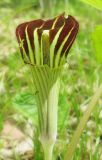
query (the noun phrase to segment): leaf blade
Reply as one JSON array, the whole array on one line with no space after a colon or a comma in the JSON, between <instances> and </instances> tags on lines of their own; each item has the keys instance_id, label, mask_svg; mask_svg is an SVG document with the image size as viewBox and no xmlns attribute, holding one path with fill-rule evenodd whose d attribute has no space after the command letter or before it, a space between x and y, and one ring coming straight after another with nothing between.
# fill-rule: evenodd
<instances>
[{"instance_id":1,"label":"leaf blade","mask_svg":"<svg viewBox=\"0 0 102 160\"><path fill-rule=\"evenodd\" d=\"M79 140L82 133L89 118L93 110L102 94L102 83L99 88L97 90L88 106L86 111L82 118L81 119L79 124L74 134L70 143L68 147L68 150L65 156L64 160L72 160L73 155L74 153Z\"/></svg>"},{"instance_id":2,"label":"leaf blade","mask_svg":"<svg viewBox=\"0 0 102 160\"><path fill-rule=\"evenodd\" d=\"M94 7L102 11L102 1L100 0L81 0L81 1Z\"/></svg>"}]
</instances>

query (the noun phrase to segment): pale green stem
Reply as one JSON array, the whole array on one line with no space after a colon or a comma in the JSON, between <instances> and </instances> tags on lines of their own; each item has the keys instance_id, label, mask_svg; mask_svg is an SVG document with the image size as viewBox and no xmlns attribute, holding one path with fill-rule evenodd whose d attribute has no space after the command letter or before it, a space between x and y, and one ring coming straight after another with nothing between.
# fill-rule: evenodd
<instances>
[{"instance_id":1,"label":"pale green stem","mask_svg":"<svg viewBox=\"0 0 102 160\"><path fill-rule=\"evenodd\" d=\"M59 76L61 74L61 70L59 69L51 69L47 67L43 66L45 67L32 67L33 76L33 80L35 88L35 91L37 91L36 97L37 95L37 100L39 116L39 124L40 128L39 139L42 145L44 152L44 154L45 160L52 160L54 144L55 144L57 135L57 123L58 105L58 100L59 94L60 80ZM60 74L59 73L60 71Z\"/></svg>"},{"instance_id":2,"label":"pale green stem","mask_svg":"<svg viewBox=\"0 0 102 160\"><path fill-rule=\"evenodd\" d=\"M46 120L47 118L46 125L46 133L44 132L41 133L40 138L39 138L41 143L43 147L45 160L52 160L53 155L53 151L54 145L56 141L57 133L57 120L58 106L58 102L59 86L59 78L58 81L57 79L51 87L48 94L47 105L47 116ZM53 79L54 81L54 76Z\"/></svg>"},{"instance_id":3,"label":"pale green stem","mask_svg":"<svg viewBox=\"0 0 102 160\"><path fill-rule=\"evenodd\" d=\"M54 144L51 145L50 143L47 145L43 146L44 154L44 160L52 160L53 158L53 150Z\"/></svg>"},{"instance_id":4,"label":"pale green stem","mask_svg":"<svg viewBox=\"0 0 102 160\"><path fill-rule=\"evenodd\" d=\"M47 122L47 131L49 136L53 136L52 135L56 138L57 130L57 120L58 106L58 102L59 88L59 78L53 85L51 89L50 90L48 98L48 106L47 115L48 113L47 117L48 115Z\"/></svg>"},{"instance_id":5,"label":"pale green stem","mask_svg":"<svg viewBox=\"0 0 102 160\"><path fill-rule=\"evenodd\" d=\"M53 149L52 151L52 146L48 148L47 147L44 153L45 159L46 160L52 160L53 151L52 153Z\"/></svg>"}]
</instances>

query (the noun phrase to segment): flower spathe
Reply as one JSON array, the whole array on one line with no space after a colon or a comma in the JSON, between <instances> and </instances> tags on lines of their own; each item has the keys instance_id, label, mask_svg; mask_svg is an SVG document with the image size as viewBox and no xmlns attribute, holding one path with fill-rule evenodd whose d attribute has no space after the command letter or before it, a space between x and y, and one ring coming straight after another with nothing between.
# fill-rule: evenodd
<instances>
[{"instance_id":1,"label":"flower spathe","mask_svg":"<svg viewBox=\"0 0 102 160\"><path fill-rule=\"evenodd\" d=\"M28 22L23 23L18 26L16 30L16 34L18 41L20 45L20 50L25 63L36 65L42 65L46 64L51 67L56 67L60 66L65 59L75 39L78 32L79 26L78 22L76 21L74 17L70 16L68 16L67 18L62 14L52 19L45 20L39 19Z\"/></svg>"}]
</instances>

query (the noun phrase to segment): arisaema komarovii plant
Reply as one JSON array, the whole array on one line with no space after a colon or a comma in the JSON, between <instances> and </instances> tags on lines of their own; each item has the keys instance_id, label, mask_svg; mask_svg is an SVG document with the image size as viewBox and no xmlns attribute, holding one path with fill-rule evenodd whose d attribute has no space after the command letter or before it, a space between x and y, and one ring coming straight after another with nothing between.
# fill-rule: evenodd
<instances>
[{"instance_id":1,"label":"arisaema komarovii plant","mask_svg":"<svg viewBox=\"0 0 102 160\"><path fill-rule=\"evenodd\" d=\"M76 37L79 27L79 25L77 21L71 16L66 17L62 14L52 19L45 20L39 19L28 22L23 23L18 26L16 30L16 34L19 44L22 57L26 65L30 68L30 72L32 72L32 76L34 85L34 90L36 94L36 98L38 110L39 128L39 140L41 143L43 148L45 160L52 160L52 154L54 145L56 141L57 133L57 120L58 106L58 102L60 83L60 78L63 67L66 62L66 59L69 51Z\"/></svg>"},{"instance_id":2,"label":"arisaema komarovii plant","mask_svg":"<svg viewBox=\"0 0 102 160\"><path fill-rule=\"evenodd\" d=\"M64 68L65 67L63 67L66 62L67 56L70 49L76 37L79 27L79 25L77 21L71 16L66 17L62 14L52 19L46 20L46 21L41 19L35 20L21 24L17 27L16 31L16 35L18 40L22 57L25 63L29 67L31 74L32 72L32 77L34 85L32 87L36 94L36 98L38 110L39 128L39 140L41 143L43 148L45 160L52 160L53 150L57 135L57 124L58 100L60 85L60 80L61 74ZM99 97L100 97L101 92L100 89L98 95L95 95L94 102L92 101L89 106L88 110L84 116L78 128L75 133L69 146L68 153L66 153L65 160L71 160L76 146L90 113L95 105ZM102 85L101 88L102 90Z\"/></svg>"}]
</instances>

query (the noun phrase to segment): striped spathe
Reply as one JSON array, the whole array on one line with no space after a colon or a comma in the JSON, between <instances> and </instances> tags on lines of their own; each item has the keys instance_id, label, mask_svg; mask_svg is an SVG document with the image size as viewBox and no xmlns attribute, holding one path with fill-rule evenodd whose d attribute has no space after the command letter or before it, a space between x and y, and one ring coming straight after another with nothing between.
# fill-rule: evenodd
<instances>
[{"instance_id":1,"label":"striped spathe","mask_svg":"<svg viewBox=\"0 0 102 160\"><path fill-rule=\"evenodd\" d=\"M35 65L42 65L46 64L50 66L51 67L57 67L62 64L68 54L71 47L75 39L79 29L79 24L75 19L75 18L69 15L70 16L66 17L65 16L63 12L62 14L52 19L45 20L39 19L23 23L19 25L18 26L16 29L16 34L18 42L19 42L21 54L23 59L25 63L27 63Z\"/></svg>"}]
</instances>

